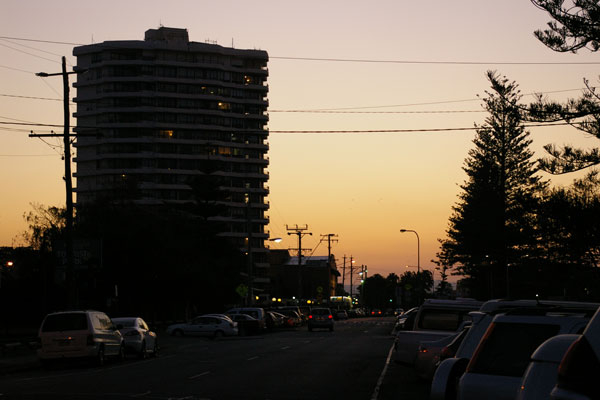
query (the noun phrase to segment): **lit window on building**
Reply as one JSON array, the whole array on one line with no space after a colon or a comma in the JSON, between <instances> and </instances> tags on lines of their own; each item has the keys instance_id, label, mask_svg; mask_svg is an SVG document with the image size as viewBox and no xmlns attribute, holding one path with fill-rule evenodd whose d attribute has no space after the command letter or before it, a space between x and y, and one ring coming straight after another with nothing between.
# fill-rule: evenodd
<instances>
[{"instance_id":1,"label":"lit window on building","mask_svg":"<svg viewBox=\"0 0 600 400\"><path fill-rule=\"evenodd\" d=\"M159 136L162 138L169 138L167 139L173 138L174 135L174 131L172 130L160 130L159 132Z\"/></svg>"},{"instance_id":2,"label":"lit window on building","mask_svg":"<svg viewBox=\"0 0 600 400\"><path fill-rule=\"evenodd\" d=\"M224 102L218 102L218 106L219 110L225 110L223 111L230 110L230 107L231 109L230 103Z\"/></svg>"},{"instance_id":3,"label":"lit window on building","mask_svg":"<svg viewBox=\"0 0 600 400\"><path fill-rule=\"evenodd\" d=\"M219 147L218 149L219 155L231 155L231 148L229 147Z\"/></svg>"}]
</instances>

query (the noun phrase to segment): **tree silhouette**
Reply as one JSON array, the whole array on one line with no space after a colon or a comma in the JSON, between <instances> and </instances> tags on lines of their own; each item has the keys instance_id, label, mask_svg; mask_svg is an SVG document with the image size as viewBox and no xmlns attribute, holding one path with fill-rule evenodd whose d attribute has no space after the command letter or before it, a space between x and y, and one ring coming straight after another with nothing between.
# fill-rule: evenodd
<instances>
[{"instance_id":1,"label":"tree silhouette","mask_svg":"<svg viewBox=\"0 0 600 400\"><path fill-rule=\"evenodd\" d=\"M530 142L529 133L525 131L518 102L521 97L517 85L489 70L487 76L493 88L483 100L483 106L489 114L483 125L478 126L473 148L469 152L463 168L468 178L461 186L462 192L450 218L446 239L440 240L441 249L437 256L439 265L454 267L456 273L472 278L480 292L474 294L478 297L495 295L492 284L486 294L487 283L506 268L507 264L518 262L526 246L536 237L532 223L538 192L547 185L536 175L537 169L532 159L533 154L529 149Z\"/></svg>"},{"instance_id":2,"label":"tree silhouette","mask_svg":"<svg viewBox=\"0 0 600 400\"><path fill-rule=\"evenodd\" d=\"M548 23L548 29L535 31L536 37L549 48L557 52L575 52L584 49L594 52L600 50L600 4L594 0L531 0L535 6L547 12L554 19ZM564 103L560 103L548 100L539 95L536 102L530 105L528 110L527 119L547 122L564 121L579 130L600 139L600 98L588 80L584 79L585 89L581 98L577 99L571 99ZM588 168L600 164L600 149L596 148L584 150L565 145L561 148L551 144L547 144L545 149L551 157L541 160L541 167L546 171L553 174L564 174ZM592 170L592 177L596 174Z\"/></svg>"}]
</instances>

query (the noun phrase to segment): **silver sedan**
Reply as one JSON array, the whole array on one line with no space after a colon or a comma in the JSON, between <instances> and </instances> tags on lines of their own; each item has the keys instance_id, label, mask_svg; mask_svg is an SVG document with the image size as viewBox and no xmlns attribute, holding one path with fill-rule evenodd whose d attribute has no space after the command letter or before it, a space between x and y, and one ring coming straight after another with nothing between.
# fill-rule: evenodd
<instances>
[{"instance_id":1,"label":"silver sedan","mask_svg":"<svg viewBox=\"0 0 600 400\"><path fill-rule=\"evenodd\" d=\"M136 354L141 358L146 358L149 353L154 356L158 356L158 339L156 333L150 330L145 321L139 317L126 317L122 318L112 318L113 322L121 333L123 337L126 351L128 351Z\"/></svg>"}]
</instances>

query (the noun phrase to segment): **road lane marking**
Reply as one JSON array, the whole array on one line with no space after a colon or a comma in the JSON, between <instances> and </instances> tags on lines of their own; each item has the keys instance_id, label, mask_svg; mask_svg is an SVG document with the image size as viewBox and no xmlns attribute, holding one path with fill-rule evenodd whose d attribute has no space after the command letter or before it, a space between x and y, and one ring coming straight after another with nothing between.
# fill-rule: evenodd
<instances>
[{"instance_id":1,"label":"road lane marking","mask_svg":"<svg viewBox=\"0 0 600 400\"><path fill-rule=\"evenodd\" d=\"M282 350L286 350L290 348L290 346L285 346L280 349Z\"/></svg>"},{"instance_id":2,"label":"road lane marking","mask_svg":"<svg viewBox=\"0 0 600 400\"><path fill-rule=\"evenodd\" d=\"M255 357L251 357L246 360L249 361L255 360L259 358L259 356L253 356Z\"/></svg>"},{"instance_id":3,"label":"road lane marking","mask_svg":"<svg viewBox=\"0 0 600 400\"><path fill-rule=\"evenodd\" d=\"M388 353L387 359L386 360L385 365L379 378L373 393L371 400L377 400L379 395L380 388L382 384L389 365L392 355L392 353L394 349L394 345L393 343Z\"/></svg>"},{"instance_id":4,"label":"road lane marking","mask_svg":"<svg viewBox=\"0 0 600 400\"><path fill-rule=\"evenodd\" d=\"M189 377L188 376L188 380L196 379L197 378L210 374L210 371L205 371L205 372Z\"/></svg>"}]
</instances>

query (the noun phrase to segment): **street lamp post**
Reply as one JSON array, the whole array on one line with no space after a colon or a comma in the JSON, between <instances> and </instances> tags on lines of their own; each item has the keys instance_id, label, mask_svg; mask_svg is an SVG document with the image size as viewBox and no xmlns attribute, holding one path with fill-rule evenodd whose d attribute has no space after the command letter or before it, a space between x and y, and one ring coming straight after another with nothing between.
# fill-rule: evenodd
<instances>
[{"instance_id":1,"label":"street lamp post","mask_svg":"<svg viewBox=\"0 0 600 400\"><path fill-rule=\"evenodd\" d=\"M62 60L62 72L56 73L52 73L40 72L35 75L42 77L63 76L63 96L64 132L63 136L65 173L66 199L65 244L67 269L66 267L66 276L68 299L68 303L70 307L78 307L78 295L75 285L74 270L73 239L73 195L71 169L70 136L69 86L68 75L86 72L87 70L81 69L67 72L66 65L66 59L63 55ZM41 136L39 135L29 135L32 136Z\"/></svg>"},{"instance_id":2,"label":"street lamp post","mask_svg":"<svg viewBox=\"0 0 600 400\"><path fill-rule=\"evenodd\" d=\"M412 232L416 235L417 239L418 253L418 261L417 266L418 270L418 274L420 274L420 239L418 233L414 230L404 229L400 229L400 232L403 233L408 232Z\"/></svg>"}]
</instances>

